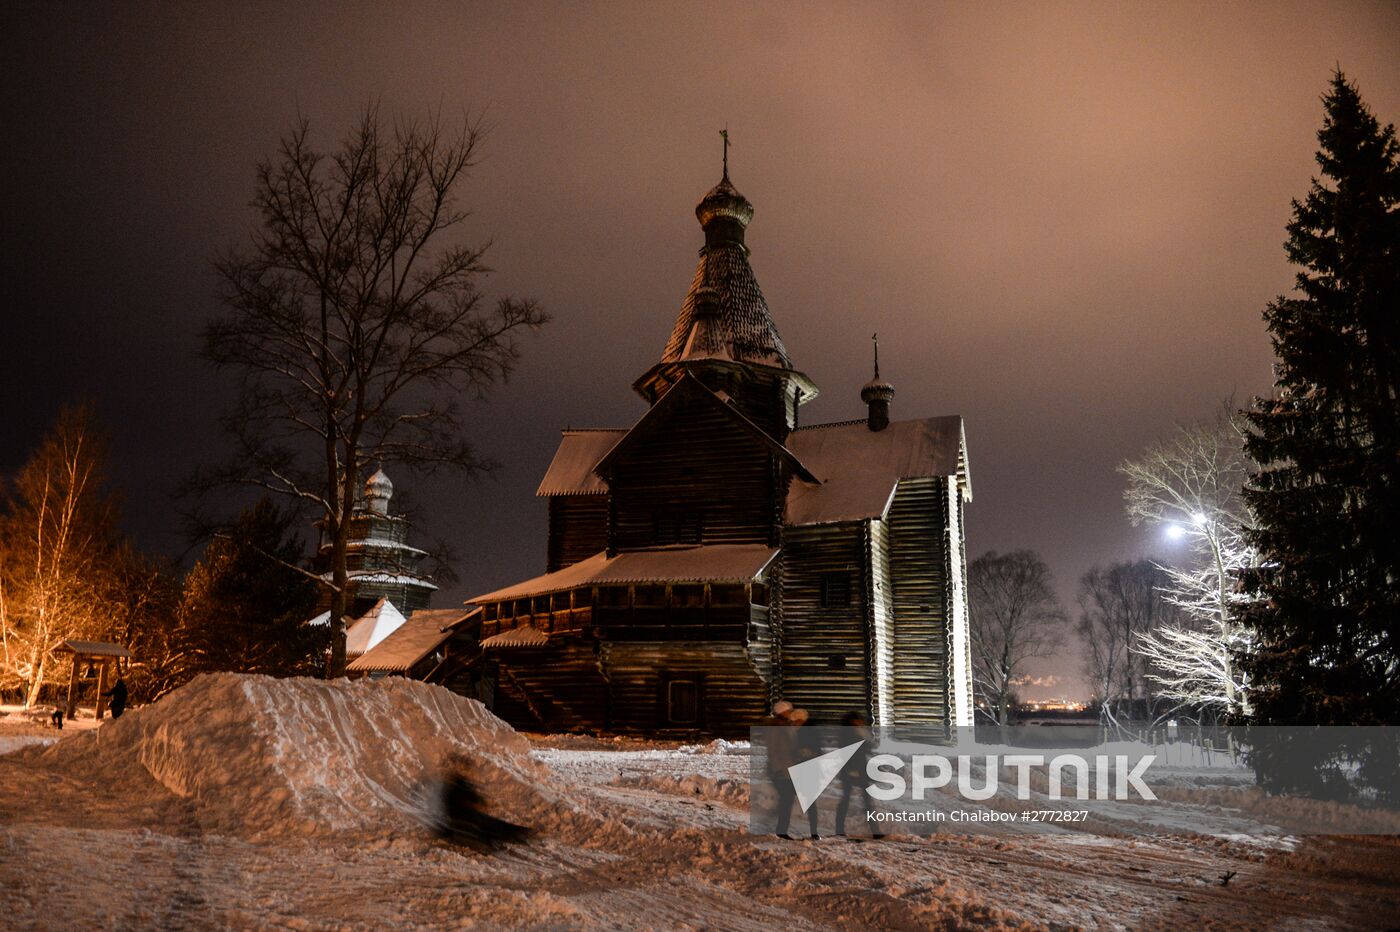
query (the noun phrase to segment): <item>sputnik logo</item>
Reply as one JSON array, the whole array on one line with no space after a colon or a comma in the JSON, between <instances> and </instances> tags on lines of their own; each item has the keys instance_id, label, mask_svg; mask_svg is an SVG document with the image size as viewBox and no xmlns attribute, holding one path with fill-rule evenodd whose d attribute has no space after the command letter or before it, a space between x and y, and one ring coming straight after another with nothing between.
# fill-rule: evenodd
<instances>
[{"instance_id":1,"label":"sputnik logo","mask_svg":"<svg viewBox=\"0 0 1400 932\"><path fill-rule=\"evenodd\" d=\"M802 812L806 812L822 794L849 760L865 742L861 740L792 766L788 769Z\"/></svg>"}]
</instances>

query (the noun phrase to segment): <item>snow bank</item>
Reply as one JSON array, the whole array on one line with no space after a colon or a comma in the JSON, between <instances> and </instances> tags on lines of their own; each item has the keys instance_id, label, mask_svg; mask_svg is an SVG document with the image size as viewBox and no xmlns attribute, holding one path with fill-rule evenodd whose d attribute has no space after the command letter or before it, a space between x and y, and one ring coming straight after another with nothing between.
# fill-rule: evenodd
<instances>
[{"instance_id":1,"label":"snow bank","mask_svg":"<svg viewBox=\"0 0 1400 932\"><path fill-rule=\"evenodd\" d=\"M37 745L42 745L46 746L59 740L55 737L24 735L13 736L7 735L0 735L0 755L10 753L26 747Z\"/></svg>"},{"instance_id":2,"label":"snow bank","mask_svg":"<svg viewBox=\"0 0 1400 932\"><path fill-rule=\"evenodd\" d=\"M335 832L395 834L433 824L437 805L436 780L446 766L461 765L480 789L492 815L536 827L549 827L571 834L597 824L603 817L562 793L556 777L530 757L530 743L478 703L435 686L400 678L323 681L214 673L200 677L151 706L134 710L97 731L65 740L48 749L24 751L39 766L141 792L132 772L144 770L165 790L187 800L204 831L257 836Z\"/></svg>"}]
</instances>

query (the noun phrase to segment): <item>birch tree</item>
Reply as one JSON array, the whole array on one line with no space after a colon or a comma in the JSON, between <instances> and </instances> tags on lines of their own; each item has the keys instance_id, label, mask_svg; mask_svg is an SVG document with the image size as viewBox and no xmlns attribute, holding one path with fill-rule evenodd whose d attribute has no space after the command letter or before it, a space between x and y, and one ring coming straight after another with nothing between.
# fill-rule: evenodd
<instances>
[{"instance_id":1,"label":"birch tree","mask_svg":"<svg viewBox=\"0 0 1400 932\"><path fill-rule=\"evenodd\" d=\"M1132 647L1149 662L1158 693L1184 706L1222 713L1248 710L1247 680L1234 659L1248 648L1248 633L1236 619L1236 611L1249 600L1236 584L1239 573L1254 562L1246 537L1251 524L1241 493L1250 469L1243 447L1243 426L1232 401L1227 400L1212 419L1178 426L1171 436L1150 446L1140 457L1123 462L1117 470L1129 480L1125 495L1130 522L1160 529L1187 551L1183 564L1160 566L1166 577L1161 588L1168 602L1182 609L1178 618L1141 635Z\"/></svg>"},{"instance_id":2,"label":"birch tree","mask_svg":"<svg viewBox=\"0 0 1400 932\"><path fill-rule=\"evenodd\" d=\"M1001 725L1006 726L1014 694L1014 684L1029 660L1050 655L1061 644L1066 617L1055 596L1051 571L1038 554L1027 549L1004 554L991 551L975 559L969 567L970 615L973 632L973 671L979 695L986 697Z\"/></svg>"},{"instance_id":3,"label":"birch tree","mask_svg":"<svg viewBox=\"0 0 1400 932\"><path fill-rule=\"evenodd\" d=\"M0 660L8 683L22 687L25 707L32 707L39 699L42 686L52 675L55 662L51 652L65 637L85 634L96 636L104 624L104 600L114 549L114 505L106 490L102 471L103 445L87 406L64 408L56 424L18 474L8 495L0 529L4 547L0 560Z\"/></svg>"},{"instance_id":4,"label":"birch tree","mask_svg":"<svg viewBox=\"0 0 1400 932\"><path fill-rule=\"evenodd\" d=\"M319 581L330 590L330 673L344 670L344 618L347 602L347 543L357 486L379 461L397 461L428 471L446 467L466 474L491 468L467 438L461 398L480 395L510 373L519 356L518 336L545 324L546 316L533 300L509 298L489 302L482 293L487 245L464 245L458 236L468 215L456 202L484 138L482 123L468 120L455 130L436 119L388 124L371 107L332 153L315 148L306 119L284 137L276 156L259 164L254 202L260 221L247 246L218 261L227 312L206 331L206 358L240 376L241 399L223 420L236 445L230 466L202 474L201 486L244 485L287 497L316 514L329 558L329 572Z\"/></svg>"}]
</instances>

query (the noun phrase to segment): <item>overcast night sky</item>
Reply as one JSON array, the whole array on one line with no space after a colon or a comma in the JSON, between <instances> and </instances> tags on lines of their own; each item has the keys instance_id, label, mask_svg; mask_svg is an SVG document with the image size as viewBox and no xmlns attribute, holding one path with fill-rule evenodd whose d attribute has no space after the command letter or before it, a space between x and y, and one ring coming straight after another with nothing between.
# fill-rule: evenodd
<instances>
[{"instance_id":1,"label":"overcast night sky","mask_svg":"<svg viewBox=\"0 0 1400 932\"><path fill-rule=\"evenodd\" d=\"M301 112L328 148L370 100L403 115L486 109L495 128L461 200L474 211L466 237L494 240L488 293L535 296L554 315L511 381L474 409L473 436L504 467L491 479L420 481L389 468L418 506L422 536L442 536L458 551L460 579L439 604L543 571L545 508L533 492L564 426L629 426L645 409L628 385L658 358L691 278L702 237L692 208L720 176L720 127L731 130L731 178L757 209L747 237L753 266L793 360L822 390L803 423L861 417L858 389L869 376L871 331L881 332L882 371L897 387L893 416L964 415L975 497L968 509L969 555L1030 546L1048 557L1068 602L1079 575L1096 562L1168 553L1164 542L1126 523L1115 465L1182 420L1208 415L1221 398L1269 391L1271 354L1260 311L1293 281L1281 247L1291 199L1306 192L1328 74L1339 62L1383 122L1400 120L1400 4L1131 5L713 4L5 4L0 20L4 55L3 148L4 416L0 423L0 472L17 468L66 401L91 397L115 439L111 473L140 546L176 556L187 547L170 493L195 463L219 458L218 411L231 399L232 381L196 358L201 330L218 310L212 255L247 238L255 166ZM1040 668L1066 679L1029 696L1079 692L1077 659L1066 655Z\"/></svg>"}]
</instances>

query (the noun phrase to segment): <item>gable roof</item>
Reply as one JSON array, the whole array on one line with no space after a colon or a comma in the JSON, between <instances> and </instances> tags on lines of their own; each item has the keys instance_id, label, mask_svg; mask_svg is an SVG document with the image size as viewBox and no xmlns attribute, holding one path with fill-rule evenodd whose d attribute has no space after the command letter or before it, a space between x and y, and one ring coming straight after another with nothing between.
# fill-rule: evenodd
<instances>
[{"instance_id":1,"label":"gable roof","mask_svg":"<svg viewBox=\"0 0 1400 932\"><path fill-rule=\"evenodd\" d=\"M536 496L573 495L602 495L609 491L605 481L593 469L615 444L627 433L627 429L570 429L563 431L560 444L536 492Z\"/></svg>"},{"instance_id":2,"label":"gable roof","mask_svg":"<svg viewBox=\"0 0 1400 932\"><path fill-rule=\"evenodd\" d=\"M346 634L346 656L361 656L377 645L405 622L404 615L386 598L381 598L369 611L349 625Z\"/></svg>"},{"instance_id":3,"label":"gable roof","mask_svg":"<svg viewBox=\"0 0 1400 932\"><path fill-rule=\"evenodd\" d=\"M353 672L406 672L434 652L454 634L452 627L467 618L471 613L464 609L422 610L413 612L409 618L376 645L348 665L347 670Z\"/></svg>"},{"instance_id":4,"label":"gable roof","mask_svg":"<svg viewBox=\"0 0 1400 932\"><path fill-rule=\"evenodd\" d=\"M131 658L132 654L126 647L115 643L69 639L65 639L52 650L70 652L80 656Z\"/></svg>"},{"instance_id":5,"label":"gable roof","mask_svg":"<svg viewBox=\"0 0 1400 932\"><path fill-rule=\"evenodd\" d=\"M605 551L556 571L469 599L468 604L534 597L584 586L605 585L683 583L748 583L760 575L778 551L763 544L727 544L719 545L683 546L620 553L610 558Z\"/></svg>"},{"instance_id":6,"label":"gable roof","mask_svg":"<svg viewBox=\"0 0 1400 932\"><path fill-rule=\"evenodd\" d=\"M601 476L606 474L608 467L633 443L663 419L667 410L676 404L681 397L688 395L707 401L726 414L739 429L771 453L785 460L802 479L817 481L799 458L731 404L704 385L688 370L614 445L594 466L594 472Z\"/></svg>"},{"instance_id":7,"label":"gable roof","mask_svg":"<svg viewBox=\"0 0 1400 932\"><path fill-rule=\"evenodd\" d=\"M900 479L955 476L966 500L971 498L962 418L958 415L891 422L884 430L870 431L865 420L813 426L794 431L788 438L788 446L808 463L821 482L819 486L792 485L787 498L787 524L812 525L882 517Z\"/></svg>"}]
</instances>

